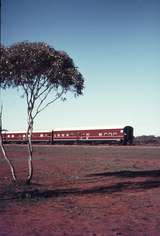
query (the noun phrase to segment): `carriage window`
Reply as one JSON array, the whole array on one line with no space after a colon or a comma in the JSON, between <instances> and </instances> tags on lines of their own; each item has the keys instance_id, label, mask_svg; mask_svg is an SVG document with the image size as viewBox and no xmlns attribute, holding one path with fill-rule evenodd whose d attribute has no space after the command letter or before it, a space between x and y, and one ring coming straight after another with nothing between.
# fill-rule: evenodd
<instances>
[{"instance_id":1,"label":"carriage window","mask_svg":"<svg viewBox=\"0 0 160 236\"><path fill-rule=\"evenodd\" d=\"M109 133L104 133L104 136L112 136L112 132L107 132Z\"/></svg>"},{"instance_id":2,"label":"carriage window","mask_svg":"<svg viewBox=\"0 0 160 236\"><path fill-rule=\"evenodd\" d=\"M102 133L99 133L99 136L102 136Z\"/></svg>"},{"instance_id":3,"label":"carriage window","mask_svg":"<svg viewBox=\"0 0 160 236\"><path fill-rule=\"evenodd\" d=\"M23 138L25 138L25 134L23 134Z\"/></svg>"},{"instance_id":4,"label":"carriage window","mask_svg":"<svg viewBox=\"0 0 160 236\"><path fill-rule=\"evenodd\" d=\"M40 137L43 137L45 135L41 134L40 133Z\"/></svg>"},{"instance_id":5,"label":"carriage window","mask_svg":"<svg viewBox=\"0 0 160 236\"><path fill-rule=\"evenodd\" d=\"M116 136L117 134L117 132L113 132L113 135Z\"/></svg>"},{"instance_id":6,"label":"carriage window","mask_svg":"<svg viewBox=\"0 0 160 236\"><path fill-rule=\"evenodd\" d=\"M64 137L66 135L62 133L61 136Z\"/></svg>"},{"instance_id":7,"label":"carriage window","mask_svg":"<svg viewBox=\"0 0 160 236\"><path fill-rule=\"evenodd\" d=\"M10 138L10 135L7 135L8 138Z\"/></svg>"},{"instance_id":8,"label":"carriage window","mask_svg":"<svg viewBox=\"0 0 160 236\"><path fill-rule=\"evenodd\" d=\"M76 133L72 132L71 131L70 136L74 136L75 134Z\"/></svg>"},{"instance_id":9,"label":"carriage window","mask_svg":"<svg viewBox=\"0 0 160 236\"><path fill-rule=\"evenodd\" d=\"M68 137L69 135L67 132L66 136Z\"/></svg>"},{"instance_id":10,"label":"carriage window","mask_svg":"<svg viewBox=\"0 0 160 236\"><path fill-rule=\"evenodd\" d=\"M57 137L60 137L60 134L58 132Z\"/></svg>"},{"instance_id":11,"label":"carriage window","mask_svg":"<svg viewBox=\"0 0 160 236\"><path fill-rule=\"evenodd\" d=\"M14 135L11 135L12 138L14 138Z\"/></svg>"}]
</instances>

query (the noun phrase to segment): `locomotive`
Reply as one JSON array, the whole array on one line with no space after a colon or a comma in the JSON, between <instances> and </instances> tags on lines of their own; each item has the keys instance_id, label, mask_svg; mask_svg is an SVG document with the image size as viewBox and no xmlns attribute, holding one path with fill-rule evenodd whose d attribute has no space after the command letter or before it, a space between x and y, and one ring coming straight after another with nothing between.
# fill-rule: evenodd
<instances>
[{"instance_id":1,"label":"locomotive","mask_svg":"<svg viewBox=\"0 0 160 236\"><path fill-rule=\"evenodd\" d=\"M125 145L129 144L129 145L133 144L133 127L129 126L125 126L124 128L114 128L86 129L57 129L47 132L33 132L32 135L32 142L35 143L57 144L81 144L85 143L96 144L104 144L106 143L111 144L115 144L117 143ZM2 134L4 144L5 143L26 143L27 141L27 137L25 132L3 132L3 136Z\"/></svg>"}]
</instances>

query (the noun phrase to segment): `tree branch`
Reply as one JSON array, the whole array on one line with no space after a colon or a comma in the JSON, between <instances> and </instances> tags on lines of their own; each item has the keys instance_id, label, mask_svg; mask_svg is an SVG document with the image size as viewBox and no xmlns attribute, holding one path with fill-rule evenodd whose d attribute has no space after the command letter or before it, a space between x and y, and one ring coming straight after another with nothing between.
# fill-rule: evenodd
<instances>
[{"instance_id":1,"label":"tree branch","mask_svg":"<svg viewBox=\"0 0 160 236\"><path fill-rule=\"evenodd\" d=\"M17 180L15 172L14 167L11 162L8 158L7 154L5 150L5 148L3 144L2 128L2 112L3 108L1 105L0 116L0 145L4 158L8 164L11 171L12 176L14 181L15 181Z\"/></svg>"},{"instance_id":2,"label":"tree branch","mask_svg":"<svg viewBox=\"0 0 160 236\"><path fill-rule=\"evenodd\" d=\"M62 89L61 93L57 93L57 97L48 102L48 103L41 108L41 107L43 103L47 97L50 91L47 93L41 101L37 108L35 113L33 117L33 119L42 111L51 104L57 100L63 95L64 91L64 89Z\"/></svg>"}]
</instances>

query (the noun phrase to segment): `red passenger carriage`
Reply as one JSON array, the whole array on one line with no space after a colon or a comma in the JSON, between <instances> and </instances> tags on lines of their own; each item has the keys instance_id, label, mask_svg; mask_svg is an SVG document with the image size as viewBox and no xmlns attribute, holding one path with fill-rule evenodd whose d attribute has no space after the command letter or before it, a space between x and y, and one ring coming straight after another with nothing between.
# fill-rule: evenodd
<instances>
[{"instance_id":1,"label":"red passenger carriage","mask_svg":"<svg viewBox=\"0 0 160 236\"><path fill-rule=\"evenodd\" d=\"M32 142L39 143L49 143L53 144L60 143L66 144L75 143L79 144L80 143L92 143L96 144L101 143L115 143L132 144L133 140L133 128L130 126L126 126L125 128L121 128L103 129L102 128L98 129L59 129L53 130L49 132L33 132L32 137ZM3 141L7 143L25 143L27 140L26 133L22 132L7 132L3 133Z\"/></svg>"}]
</instances>

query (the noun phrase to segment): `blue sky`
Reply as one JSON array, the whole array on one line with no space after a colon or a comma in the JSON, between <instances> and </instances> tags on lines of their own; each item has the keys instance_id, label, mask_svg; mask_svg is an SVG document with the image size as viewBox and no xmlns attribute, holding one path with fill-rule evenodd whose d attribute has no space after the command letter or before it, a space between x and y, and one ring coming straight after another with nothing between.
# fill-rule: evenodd
<instances>
[{"instance_id":1,"label":"blue sky","mask_svg":"<svg viewBox=\"0 0 160 236\"><path fill-rule=\"evenodd\" d=\"M50 130L56 128L81 127L122 127L126 125L132 125L135 129L135 135L149 134L160 135L160 43L160 0L59 0L2 0L1 21L1 42L7 46L13 43L27 40L32 41L43 41L49 44L58 50L64 50L71 56L85 78L85 86L84 95L75 99L70 93L66 102L56 102L39 115L35 122L34 130ZM2 97L4 106L3 123L4 127L10 130L26 130L26 107L25 100L20 97L22 91L7 90L2 92Z\"/></svg>"}]
</instances>

